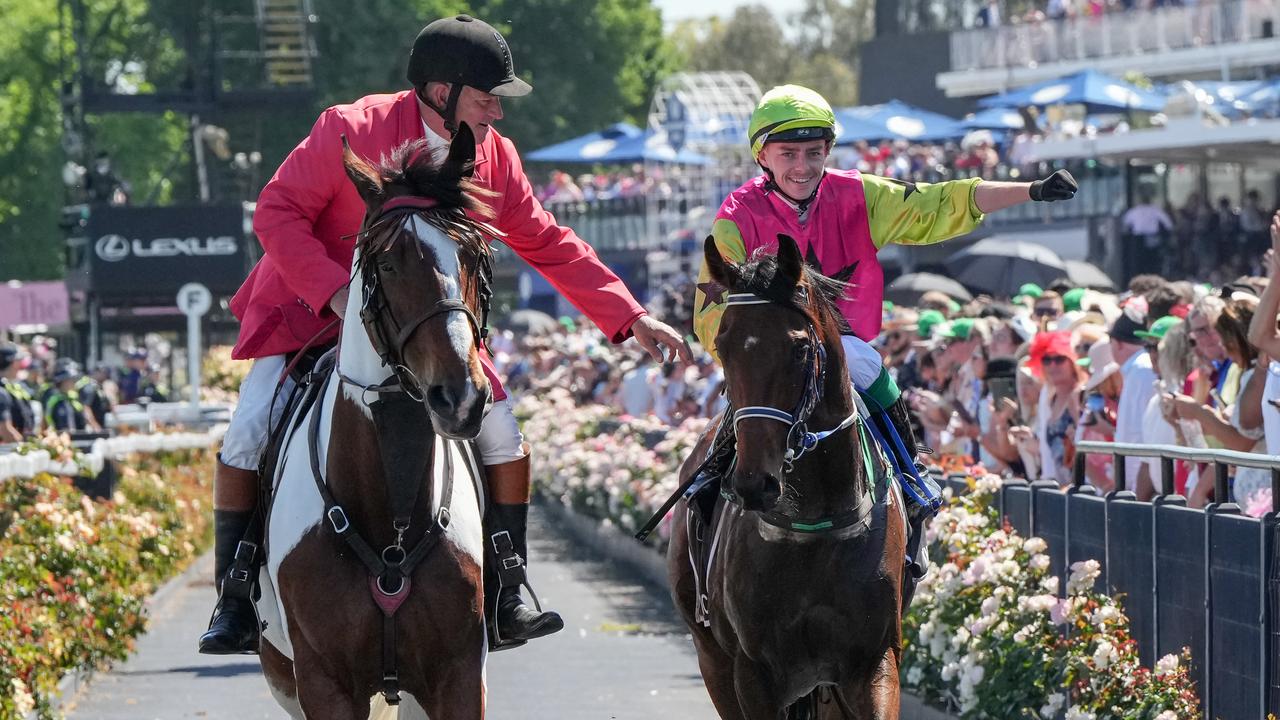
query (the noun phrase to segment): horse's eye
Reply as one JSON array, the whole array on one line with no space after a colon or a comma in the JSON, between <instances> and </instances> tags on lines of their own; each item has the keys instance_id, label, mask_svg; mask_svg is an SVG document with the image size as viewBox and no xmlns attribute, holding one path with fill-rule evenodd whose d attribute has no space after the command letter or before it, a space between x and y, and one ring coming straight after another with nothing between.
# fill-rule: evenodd
<instances>
[{"instance_id":1,"label":"horse's eye","mask_svg":"<svg viewBox=\"0 0 1280 720\"><path fill-rule=\"evenodd\" d=\"M807 358L809 349L807 344L796 344L793 349L793 356L796 361L803 361Z\"/></svg>"},{"instance_id":2,"label":"horse's eye","mask_svg":"<svg viewBox=\"0 0 1280 720\"><path fill-rule=\"evenodd\" d=\"M382 262L378 264L378 266L380 271L384 273L390 274L394 274L395 270L394 266L388 262Z\"/></svg>"}]
</instances>

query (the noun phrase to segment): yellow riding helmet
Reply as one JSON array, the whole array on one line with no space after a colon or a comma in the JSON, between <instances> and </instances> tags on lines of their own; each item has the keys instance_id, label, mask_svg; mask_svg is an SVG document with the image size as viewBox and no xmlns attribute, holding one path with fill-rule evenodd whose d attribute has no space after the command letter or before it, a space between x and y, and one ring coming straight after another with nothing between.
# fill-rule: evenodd
<instances>
[{"instance_id":1,"label":"yellow riding helmet","mask_svg":"<svg viewBox=\"0 0 1280 720\"><path fill-rule=\"evenodd\" d=\"M796 85L782 85L774 88L764 94L750 119L748 131L753 157L758 158L762 148L768 142L814 140L818 139L835 140L835 117L832 108L820 94L810 89Z\"/></svg>"}]
</instances>

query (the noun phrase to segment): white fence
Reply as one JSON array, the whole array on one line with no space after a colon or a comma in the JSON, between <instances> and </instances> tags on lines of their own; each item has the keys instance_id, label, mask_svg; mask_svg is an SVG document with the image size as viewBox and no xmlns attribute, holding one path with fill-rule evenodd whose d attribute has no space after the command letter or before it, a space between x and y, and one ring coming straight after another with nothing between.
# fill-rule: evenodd
<instances>
[{"instance_id":1,"label":"white fence","mask_svg":"<svg viewBox=\"0 0 1280 720\"><path fill-rule=\"evenodd\" d=\"M213 447L220 440L226 429L226 424L220 424L204 432L188 432L137 434L95 440L72 461L57 461L46 451L40 450L25 454L0 451L0 482L13 478L30 478L40 473L48 473L73 476L87 472L96 475L101 472L107 460L121 458L131 454Z\"/></svg>"}]
</instances>

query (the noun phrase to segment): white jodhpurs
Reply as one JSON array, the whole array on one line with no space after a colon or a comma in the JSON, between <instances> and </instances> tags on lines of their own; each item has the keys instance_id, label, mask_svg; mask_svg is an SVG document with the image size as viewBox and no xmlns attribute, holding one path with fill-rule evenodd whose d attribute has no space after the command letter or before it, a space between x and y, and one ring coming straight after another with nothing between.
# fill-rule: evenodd
<instances>
[{"instance_id":1,"label":"white jodhpurs","mask_svg":"<svg viewBox=\"0 0 1280 720\"><path fill-rule=\"evenodd\" d=\"M875 383L883 369L883 360L879 352L864 341L854 336L844 334L841 339L845 354L846 365L851 379L858 390L866 391Z\"/></svg>"},{"instance_id":2,"label":"white jodhpurs","mask_svg":"<svg viewBox=\"0 0 1280 720\"><path fill-rule=\"evenodd\" d=\"M294 386L292 379L287 378L281 397L273 409L271 405L277 382L285 367L285 359L283 354L256 359L241 385L239 402L224 436L221 451L221 461L228 466L246 470L256 470L266 447L270 427L280 420L285 400ZM510 398L492 403L486 411L476 442L484 465L496 465L524 458L523 438L511 409Z\"/></svg>"}]
</instances>

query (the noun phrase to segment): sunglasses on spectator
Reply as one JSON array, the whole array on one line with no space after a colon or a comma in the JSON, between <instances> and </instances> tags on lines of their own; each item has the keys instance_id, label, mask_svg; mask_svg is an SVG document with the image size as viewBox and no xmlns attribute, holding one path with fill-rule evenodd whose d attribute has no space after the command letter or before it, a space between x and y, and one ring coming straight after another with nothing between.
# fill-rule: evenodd
<instances>
[{"instance_id":1,"label":"sunglasses on spectator","mask_svg":"<svg viewBox=\"0 0 1280 720\"><path fill-rule=\"evenodd\" d=\"M1056 317L1059 313L1056 307L1036 307L1033 311L1034 315L1042 317Z\"/></svg>"},{"instance_id":2,"label":"sunglasses on spectator","mask_svg":"<svg viewBox=\"0 0 1280 720\"><path fill-rule=\"evenodd\" d=\"M1069 363L1070 359L1065 356L1055 355L1047 355L1042 360L1042 364L1047 366L1062 363Z\"/></svg>"}]
</instances>

